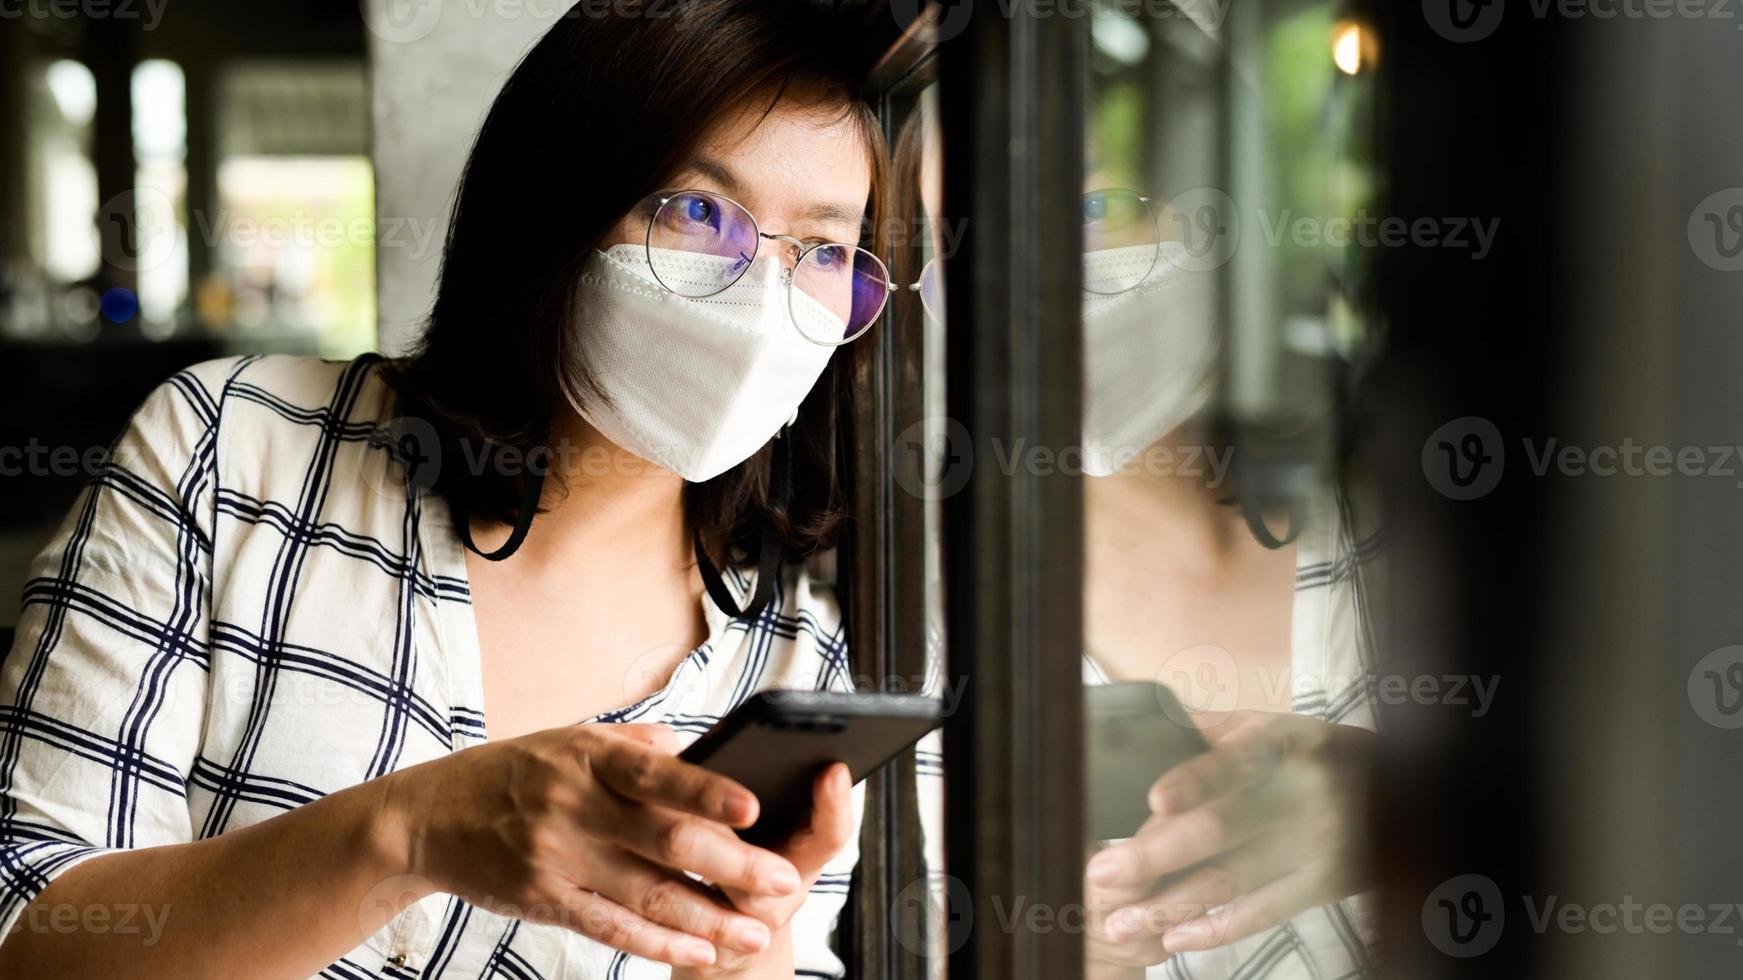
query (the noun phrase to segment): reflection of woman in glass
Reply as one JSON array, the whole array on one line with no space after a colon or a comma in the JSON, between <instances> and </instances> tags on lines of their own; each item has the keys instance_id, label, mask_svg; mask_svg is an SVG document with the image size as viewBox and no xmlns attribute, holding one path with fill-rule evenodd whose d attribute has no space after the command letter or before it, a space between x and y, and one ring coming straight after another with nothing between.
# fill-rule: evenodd
<instances>
[{"instance_id":1,"label":"reflection of woman in glass","mask_svg":"<svg viewBox=\"0 0 1743 980\"><path fill-rule=\"evenodd\" d=\"M1166 214L1136 192L1105 189L1084 197L1084 441L1077 449L1086 475L1085 684L1138 679L1166 684L1191 708L1213 751L1168 774L1132 773L1134 791L1147 793L1154 813L1133 838L1096 853L1086 871L1088 975L1094 980L1144 976L1316 978L1358 976L1372 964L1364 887L1362 816L1374 726L1364 592L1378 540L1360 536L1347 498L1332 488L1314 488L1289 517L1237 499L1230 447L1209 436L1222 347L1217 328L1216 253L1163 239L1198 216ZM940 140L929 116L915 111L897 139L893 169L895 214L940 229ZM921 768L930 862L940 868L941 780L936 769ZM942 293L928 293L929 339L945 329ZM921 283L941 283L944 257L919 276ZM896 249L900 283L916 265ZM941 918L924 934L951 939ZM1122 181L1104 176L1091 186L1116 188Z\"/></svg>"},{"instance_id":2,"label":"reflection of woman in glass","mask_svg":"<svg viewBox=\"0 0 1743 980\"><path fill-rule=\"evenodd\" d=\"M858 802L840 765L818 775L811 826L771 850L738 839L760 805L744 788L676 759L677 748L758 689L847 687L844 637L834 596L806 572L844 518L835 434L858 344L890 292L881 263L857 244L876 219L883 165L882 134L824 20L789 0L687 0L674 17L564 16L517 66L483 124L459 192L432 319L418 351L402 362L240 358L194 366L153 393L34 570L15 646L0 668L0 975L11 977L777 977L841 975L828 941L854 866ZM61 929L65 910L145 909L136 929Z\"/></svg>"},{"instance_id":3,"label":"reflection of woman in glass","mask_svg":"<svg viewBox=\"0 0 1743 980\"><path fill-rule=\"evenodd\" d=\"M1358 539L1344 495L1329 488L1311 488L1290 516L1271 512L1236 483L1234 448L1214 438L1212 407L1220 365L1216 268L1224 256L1163 235L1175 223L1135 192L1109 189L1085 197L1085 682L1155 681L1176 691L1212 750L1165 774L1132 773L1147 790L1151 816L1132 837L1101 850L1088 864L1085 885L1094 923L1086 944L1092 977L1125 977L1174 959L1183 976L1344 977L1370 966L1364 903L1351 897L1367 888L1363 820L1374 727L1363 588L1375 542Z\"/></svg>"}]
</instances>

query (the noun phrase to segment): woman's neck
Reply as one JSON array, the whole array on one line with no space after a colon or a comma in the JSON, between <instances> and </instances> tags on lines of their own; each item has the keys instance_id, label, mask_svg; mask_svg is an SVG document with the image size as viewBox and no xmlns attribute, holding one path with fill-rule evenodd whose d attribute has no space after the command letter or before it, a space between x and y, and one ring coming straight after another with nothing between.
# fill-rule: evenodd
<instances>
[{"instance_id":1,"label":"woman's neck","mask_svg":"<svg viewBox=\"0 0 1743 980\"><path fill-rule=\"evenodd\" d=\"M1227 488L1227 448L1188 445L1198 439L1190 427L1183 427L1163 437L1122 472L1084 480L1086 554L1093 571L1100 567L1126 567L1158 560L1173 567L1194 566L1213 577L1234 560L1247 533L1238 511L1220 501ZM1170 547L1158 549L1157 542L1167 541Z\"/></svg>"},{"instance_id":2,"label":"woman's neck","mask_svg":"<svg viewBox=\"0 0 1743 980\"><path fill-rule=\"evenodd\" d=\"M553 428L551 443L551 477L546 481L537 518L515 559L525 567L571 567L571 561L620 560L635 564L669 558L677 565L689 563L690 555L683 501L683 479L672 472L621 449L575 413L567 413ZM475 524L474 532L481 548L488 550L506 539L509 530L504 524Z\"/></svg>"}]
</instances>

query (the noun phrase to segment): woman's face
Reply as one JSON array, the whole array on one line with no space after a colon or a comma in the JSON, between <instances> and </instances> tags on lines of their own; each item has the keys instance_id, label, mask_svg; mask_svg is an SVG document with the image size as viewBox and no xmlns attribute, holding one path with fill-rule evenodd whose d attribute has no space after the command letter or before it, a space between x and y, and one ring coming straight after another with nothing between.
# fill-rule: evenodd
<instances>
[{"instance_id":1,"label":"woman's face","mask_svg":"<svg viewBox=\"0 0 1743 980\"><path fill-rule=\"evenodd\" d=\"M733 199L750 212L762 232L808 240L858 244L871 180L867 147L855 120L835 107L802 106L785 99L763 118L761 102L719 122L705 135L692 159L665 189L709 190ZM645 241L651 214L639 207L623 217L602 239L599 248Z\"/></svg>"}]
</instances>

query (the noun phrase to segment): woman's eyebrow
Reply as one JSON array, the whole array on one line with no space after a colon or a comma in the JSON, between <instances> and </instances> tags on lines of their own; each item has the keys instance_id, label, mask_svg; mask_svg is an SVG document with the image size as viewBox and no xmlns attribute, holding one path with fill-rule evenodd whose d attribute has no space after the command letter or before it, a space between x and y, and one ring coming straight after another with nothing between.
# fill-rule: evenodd
<instances>
[{"instance_id":1,"label":"woman's eyebrow","mask_svg":"<svg viewBox=\"0 0 1743 980\"><path fill-rule=\"evenodd\" d=\"M727 195L737 197L743 194L743 185L732 171L724 164L707 157L698 157L690 162L689 170L713 182Z\"/></svg>"},{"instance_id":2,"label":"woman's eyebrow","mask_svg":"<svg viewBox=\"0 0 1743 980\"><path fill-rule=\"evenodd\" d=\"M795 216L795 220L830 226L832 230L857 235L864 217L863 205L834 202L813 202L800 209ZM689 163L687 170L708 180L729 196L736 198L744 196L744 184L727 164L706 156L698 156Z\"/></svg>"},{"instance_id":3,"label":"woman's eyebrow","mask_svg":"<svg viewBox=\"0 0 1743 980\"><path fill-rule=\"evenodd\" d=\"M833 202L816 202L803 207L796 216L800 219L854 230L856 234L860 228L864 215L863 207Z\"/></svg>"}]
</instances>

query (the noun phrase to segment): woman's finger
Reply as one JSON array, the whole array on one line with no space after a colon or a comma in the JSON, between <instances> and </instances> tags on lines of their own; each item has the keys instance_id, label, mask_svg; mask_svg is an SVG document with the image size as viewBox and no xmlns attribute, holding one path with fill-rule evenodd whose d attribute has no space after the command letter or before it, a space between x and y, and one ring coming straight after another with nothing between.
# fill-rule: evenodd
<instances>
[{"instance_id":1,"label":"woman's finger","mask_svg":"<svg viewBox=\"0 0 1743 980\"><path fill-rule=\"evenodd\" d=\"M625 737L593 742L587 762L605 785L617 793L632 800L653 804L741 828L754 825L759 807L755 796L738 783L726 777L680 760L633 738Z\"/></svg>"},{"instance_id":2,"label":"woman's finger","mask_svg":"<svg viewBox=\"0 0 1743 980\"><path fill-rule=\"evenodd\" d=\"M1197 756L1164 773L1152 786L1148 795L1149 808L1156 815L1179 815L1224 794L1260 783L1270 776L1282 759L1281 745L1273 740L1256 734L1223 742L1211 751Z\"/></svg>"},{"instance_id":3,"label":"woman's finger","mask_svg":"<svg viewBox=\"0 0 1743 980\"><path fill-rule=\"evenodd\" d=\"M1329 901L1312 875L1305 872L1296 872L1270 882L1206 914L1171 927L1163 935L1164 946L1171 953L1211 949L1238 941L1279 925L1301 912Z\"/></svg>"},{"instance_id":4,"label":"woman's finger","mask_svg":"<svg viewBox=\"0 0 1743 980\"><path fill-rule=\"evenodd\" d=\"M1149 885L1106 888L1085 882L1086 936L1086 957L1089 962L1130 967L1147 967L1162 962L1166 957L1159 931L1152 935L1117 935L1109 930L1114 916L1146 898L1151 890Z\"/></svg>"},{"instance_id":5,"label":"woman's finger","mask_svg":"<svg viewBox=\"0 0 1743 980\"><path fill-rule=\"evenodd\" d=\"M851 777L847 765L836 763L817 776L813 788L814 805L807 826L793 835L781 851L807 880L818 875L853 837L856 811L853 806Z\"/></svg>"},{"instance_id":6,"label":"woman's finger","mask_svg":"<svg viewBox=\"0 0 1743 980\"><path fill-rule=\"evenodd\" d=\"M793 834L781 847L781 854L791 861L807 883L814 882L826 865L852 838L855 828L855 809L852 802L851 778L845 765L837 763L818 775L813 788L814 804L807 826ZM727 893L736 907L769 923L778 924L786 922L804 899L803 895L782 898L754 895L730 888Z\"/></svg>"},{"instance_id":7,"label":"woman's finger","mask_svg":"<svg viewBox=\"0 0 1743 980\"><path fill-rule=\"evenodd\" d=\"M1242 793L1222 797L1178 815L1151 818L1134 838L1108 847L1089 862L1087 874L1093 884L1106 887L1123 887L1148 882L1207 860L1241 844L1263 829L1265 822L1251 811L1249 798Z\"/></svg>"},{"instance_id":8,"label":"woman's finger","mask_svg":"<svg viewBox=\"0 0 1743 980\"><path fill-rule=\"evenodd\" d=\"M800 891L801 875L783 855L746 843L721 824L631 800L596 800L589 812L577 816L584 828L663 868L696 873L716 885L757 894L783 896Z\"/></svg>"},{"instance_id":9,"label":"woman's finger","mask_svg":"<svg viewBox=\"0 0 1743 980\"><path fill-rule=\"evenodd\" d=\"M607 946L633 955L679 967L704 967L716 962L717 950L709 941L653 922L614 901L591 891L576 890L563 892L554 909L535 907L525 917L531 921L567 928Z\"/></svg>"},{"instance_id":10,"label":"woman's finger","mask_svg":"<svg viewBox=\"0 0 1743 980\"><path fill-rule=\"evenodd\" d=\"M601 869L595 890L652 922L708 940L716 947L751 954L759 953L769 945L772 935L764 923L731 907L721 895L680 874L676 874L629 853L623 851L613 867Z\"/></svg>"},{"instance_id":11,"label":"woman's finger","mask_svg":"<svg viewBox=\"0 0 1743 980\"><path fill-rule=\"evenodd\" d=\"M1108 916L1107 931L1112 942L1130 942L1161 935L1170 927L1199 917L1294 871L1303 864L1293 842L1286 835L1264 834L1212 861L1188 871L1150 896L1122 907Z\"/></svg>"}]
</instances>

